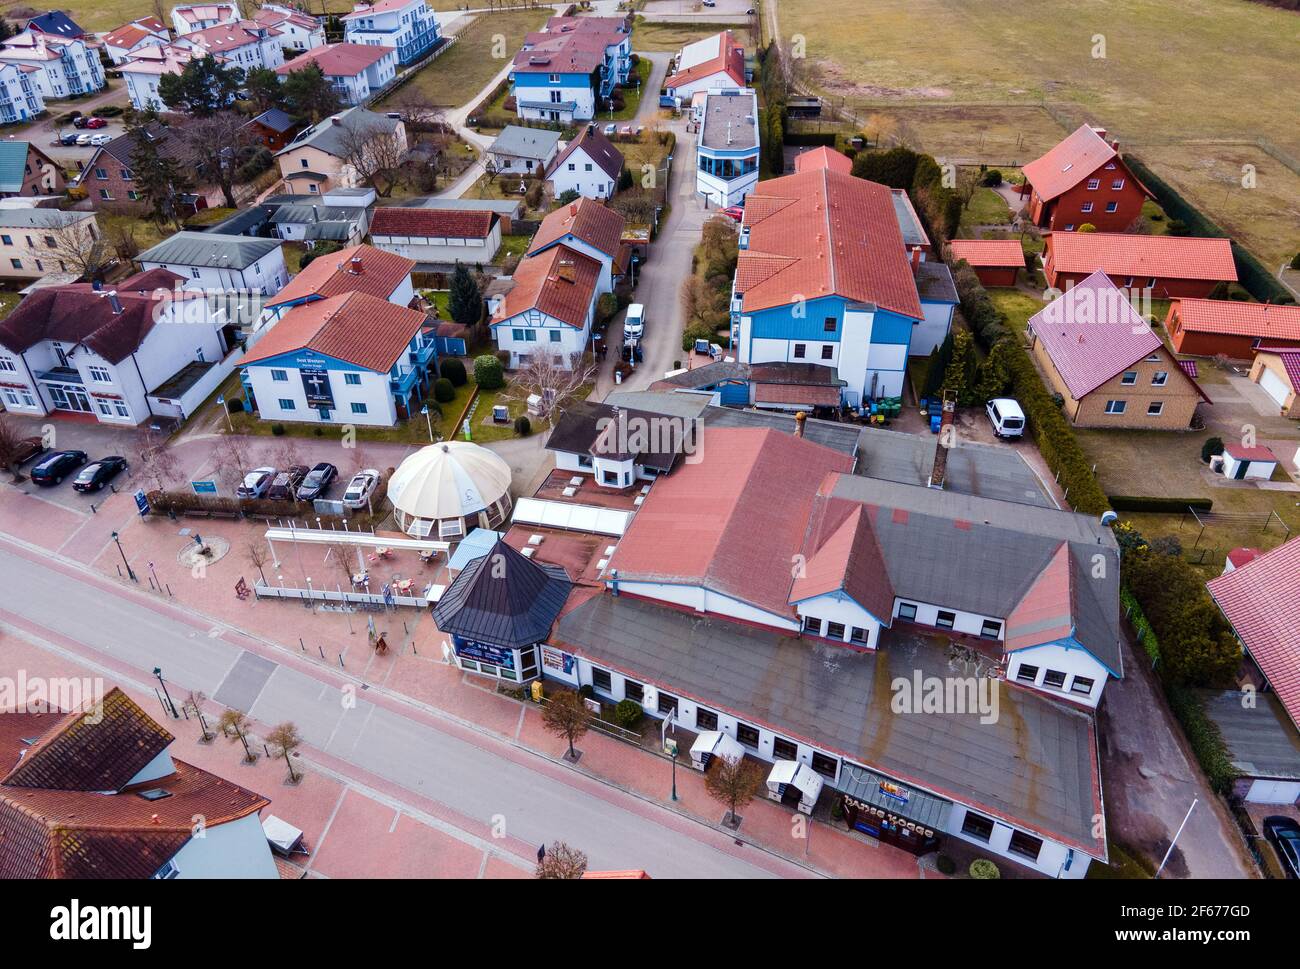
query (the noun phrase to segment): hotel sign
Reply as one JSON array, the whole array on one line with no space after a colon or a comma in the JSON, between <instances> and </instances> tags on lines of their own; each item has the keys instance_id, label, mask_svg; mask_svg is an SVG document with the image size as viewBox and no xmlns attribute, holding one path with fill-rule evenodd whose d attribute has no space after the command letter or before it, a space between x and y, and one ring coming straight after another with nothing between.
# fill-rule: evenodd
<instances>
[{"instance_id":1,"label":"hotel sign","mask_svg":"<svg viewBox=\"0 0 1300 969\"><path fill-rule=\"evenodd\" d=\"M466 659L483 662L513 670L514 666L514 653L512 649L455 637L454 646L457 656Z\"/></svg>"},{"instance_id":2,"label":"hotel sign","mask_svg":"<svg viewBox=\"0 0 1300 969\"><path fill-rule=\"evenodd\" d=\"M328 370L320 368L300 367L300 373L308 406L315 409L333 410L335 406Z\"/></svg>"}]
</instances>

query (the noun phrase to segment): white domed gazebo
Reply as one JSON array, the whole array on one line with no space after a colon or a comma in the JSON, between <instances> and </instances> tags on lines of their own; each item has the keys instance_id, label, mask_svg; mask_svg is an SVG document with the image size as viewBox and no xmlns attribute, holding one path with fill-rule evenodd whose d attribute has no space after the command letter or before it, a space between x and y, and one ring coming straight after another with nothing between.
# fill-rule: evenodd
<instances>
[{"instance_id":1,"label":"white domed gazebo","mask_svg":"<svg viewBox=\"0 0 1300 969\"><path fill-rule=\"evenodd\" d=\"M509 517L511 506L510 494L511 472L507 463L495 453L471 442L447 441L425 447L403 460L388 482L388 496L394 506L399 527L413 537L457 541L477 527L495 529Z\"/></svg>"}]
</instances>

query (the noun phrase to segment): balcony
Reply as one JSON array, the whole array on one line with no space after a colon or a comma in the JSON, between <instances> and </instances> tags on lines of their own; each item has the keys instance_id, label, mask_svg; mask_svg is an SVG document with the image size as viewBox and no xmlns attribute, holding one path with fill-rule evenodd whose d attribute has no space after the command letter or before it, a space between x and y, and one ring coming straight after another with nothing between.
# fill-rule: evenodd
<instances>
[{"instance_id":1,"label":"balcony","mask_svg":"<svg viewBox=\"0 0 1300 969\"><path fill-rule=\"evenodd\" d=\"M66 367L55 367L45 371L36 371L35 375L38 381L47 382L84 384L83 376L74 368Z\"/></svg>"}]
</instances>

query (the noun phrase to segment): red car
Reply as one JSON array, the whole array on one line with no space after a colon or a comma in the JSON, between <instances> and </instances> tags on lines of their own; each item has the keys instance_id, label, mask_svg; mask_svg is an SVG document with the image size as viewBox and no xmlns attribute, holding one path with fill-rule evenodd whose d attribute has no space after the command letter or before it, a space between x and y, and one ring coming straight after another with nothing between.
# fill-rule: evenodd
<instances>
[{"instance_id":1,"label":"red car","mask_svg":"<svg viewBox=\"0 0 1300 969\"><path fill-rule=\"evenodd\" d=\"M85 121L84 127L91 129L96 129L106 127L108 122L104 119L99 117L91 117Z\"/></svg>"},{"instance_id":2,"label":"red car","mask_svg":"<svg viewBox=\"0 0 1300 969\"><path fill-rule=\"evenodd\" d=\"M721 209L722 214L727 216L738 222L743 221L744 211L742 207L736 206L732 206Z\"/></svg>"}]
</instances>

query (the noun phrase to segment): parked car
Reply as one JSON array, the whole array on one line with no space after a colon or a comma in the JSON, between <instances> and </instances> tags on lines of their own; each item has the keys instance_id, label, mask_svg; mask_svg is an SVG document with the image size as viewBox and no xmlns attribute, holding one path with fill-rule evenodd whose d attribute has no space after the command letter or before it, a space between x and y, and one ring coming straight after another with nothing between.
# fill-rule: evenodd
<instances>
[{"instance_id":1,"label":"parked car","mask_svg":"<svg viewBox=\"0 0 1300 969\"><path fill-rule=\"evenodd\" d=\"M97 129L106 127L108 123L106 119L99 117L93 116L85 120L84 127L90 129Z\"/></svg>"},{"instance_id":2,"label":"parked car","mask_svg":"<svg viewBox=\"0 0 1300 969\"><path fill-rule=\"evenodd\" d=\"M1025 415L1017 401L1009 398L998 398L987 401L986 411L992 424L995 436L999 438L1017 438L1023 435L1025 427Z\"/></svg>"},{"instance_id":3,"label":"parked car","mask_svg":"<svg viewBox=\"0 0 1300 969\"><path fill-rule=\"evenodd\" d=\"M617 129L617 125L613 124L607 124L604 129L604 135L607 137L613 137L616 133Z\"/></svg>"},{"instance_id":4,"label":"parked car","mask_svg":"<svg viewBox=\"0 0 1300 969\"><path fill-rule=\"evenodd\" d=\"M327 462L321 462L314 466L307 474L297 489L297 496L300 501L313 501L326 495L329 487L337 477L338 473L337 467Z\"/></svg>"},{"instance_id":5,"label":"parked car","mask_svg":"<svg viewBox=\"0 0 1300 969\"><path fill-rule=\"evenodd\" d=\"M90 145L98 147L110 143L114 138L110 135L101 133L93 136L90 140Z\"/></svg>"},{"instance_id":6,"label":"parked car","mask_svg":"<svg viewBox=\"0 0 1300 969\"><path fill-rule=\"evenodd\" d=\"M298 488L308 471L307 467L300 465L293 465L275 476L272 484L267 493L267 497L274 500L289 500L293 498Z\"/></svg>"},{"instance_id":7,"label":"parked car","mask_svg":"<svg viewBox=\"0 0 1300 969\"><path fill-rule=\"evenodd\" d=\"M68 133L62 135L59 140L59 144L63 146L75 146L79 135L75 133Z\"/></svg>"},{"instance_id":8,"label":"parked car","mask_svg":"<svg viewBox=\"0 0 1300 969\"><path fill-rule=\"evenodd\" d=\"M82 468L73 483L74 490L81 492L96 492L100 490L121 472L127 469L128 465L124 457L115 455L102 458Z\"/></svg>"},{"instance_id":9,"label":"parked car","mask_svg":"<svg viewBox=\"0 0 1300 969\"><path fill-rule=\"evenodd\" d=\"M47 449L43 439L37 436L22 439L18 444L10 461L8 470L14 470L36 457L44 453Z\"/></svg>"},{"instance_id":10,"label":"parked car","mask_svg":"<svg viewBox=\"0 0 1300 969\"><path fill-rule=\"evenodd\" d=\"M380 478L380 472L375 469L366 469L355 474L349 482L344 494L342 502L345 507L357 509L367 507L369 501L376 489Z\"/></svg>"},{"instance_id":11,"label":"parked car","mask_svg":"<svg viewBox=\"0 0 1300 969\"><path fill-rule=\"evenodd\" d=\"M738 222L742 222L744 215L744 209L739 206L729 206L720 210L722 214Z\"/></svg>"},{"instance_id":12,"label":"parked car","mask_svg":"<svg viewBox=\"0 0 1300 969\"><path fill-rule=\"evenodd\" d=\"M1300 823L1286 816L1268 816L1263 819L1263 829L1266 839L1275 847L1289 878L1300 879Z\"/></svg>"},{"instance_id":13,"label":"parked car","mask_svg":"<svg viewBox=\"0 0 1300 969\"><path fill-rule=\"evenodd\" d=\"M76 146L90 146L91 140L94 136L88 132L84 132L76 138Z\"/></svg>"},{"instance_id":14,"label":"parked car","mask_svg":"<svg viewBox=\"0 0 1300 969\"><path fill-rule=\"evenodd\" d=\"M79 114L72 118L72 123L75 128L81 129L86 127L87 125L88 118Z\"/></svg>"},{"instance_id":15,"label":"parked car","mask_svg":"<svg viewBox=\"0 0 1300 969\"><path fill-rule=\"evenodd\" d=\"M68 474L80 467L87 461L87 455L84 451L74 450L62 450L50 453L32 468L30 475L32 481L38 485L51 486L61 483Z\"/></svg>"},{"instance_id":16,"label":"parked car","mask_svg":"<svg viewBox=\"0 0 1300 969\"><path fill-rule=\"evenodd\" d=\"M702 5L706 7L716 7L716 0L701 0Z\"/></svg>"},{"instance_id":17,"label":"parked car","mask_svg":"<svg viewBox=\"0 0 1300 969\"><path fill-rule=\"evenodd\" d=\"M269 489L277 473L277 469L273 467L259 467L246 474L241 485L237 488L236 495L241 498L262 498Z\"/></svg>"}]
</instances>

